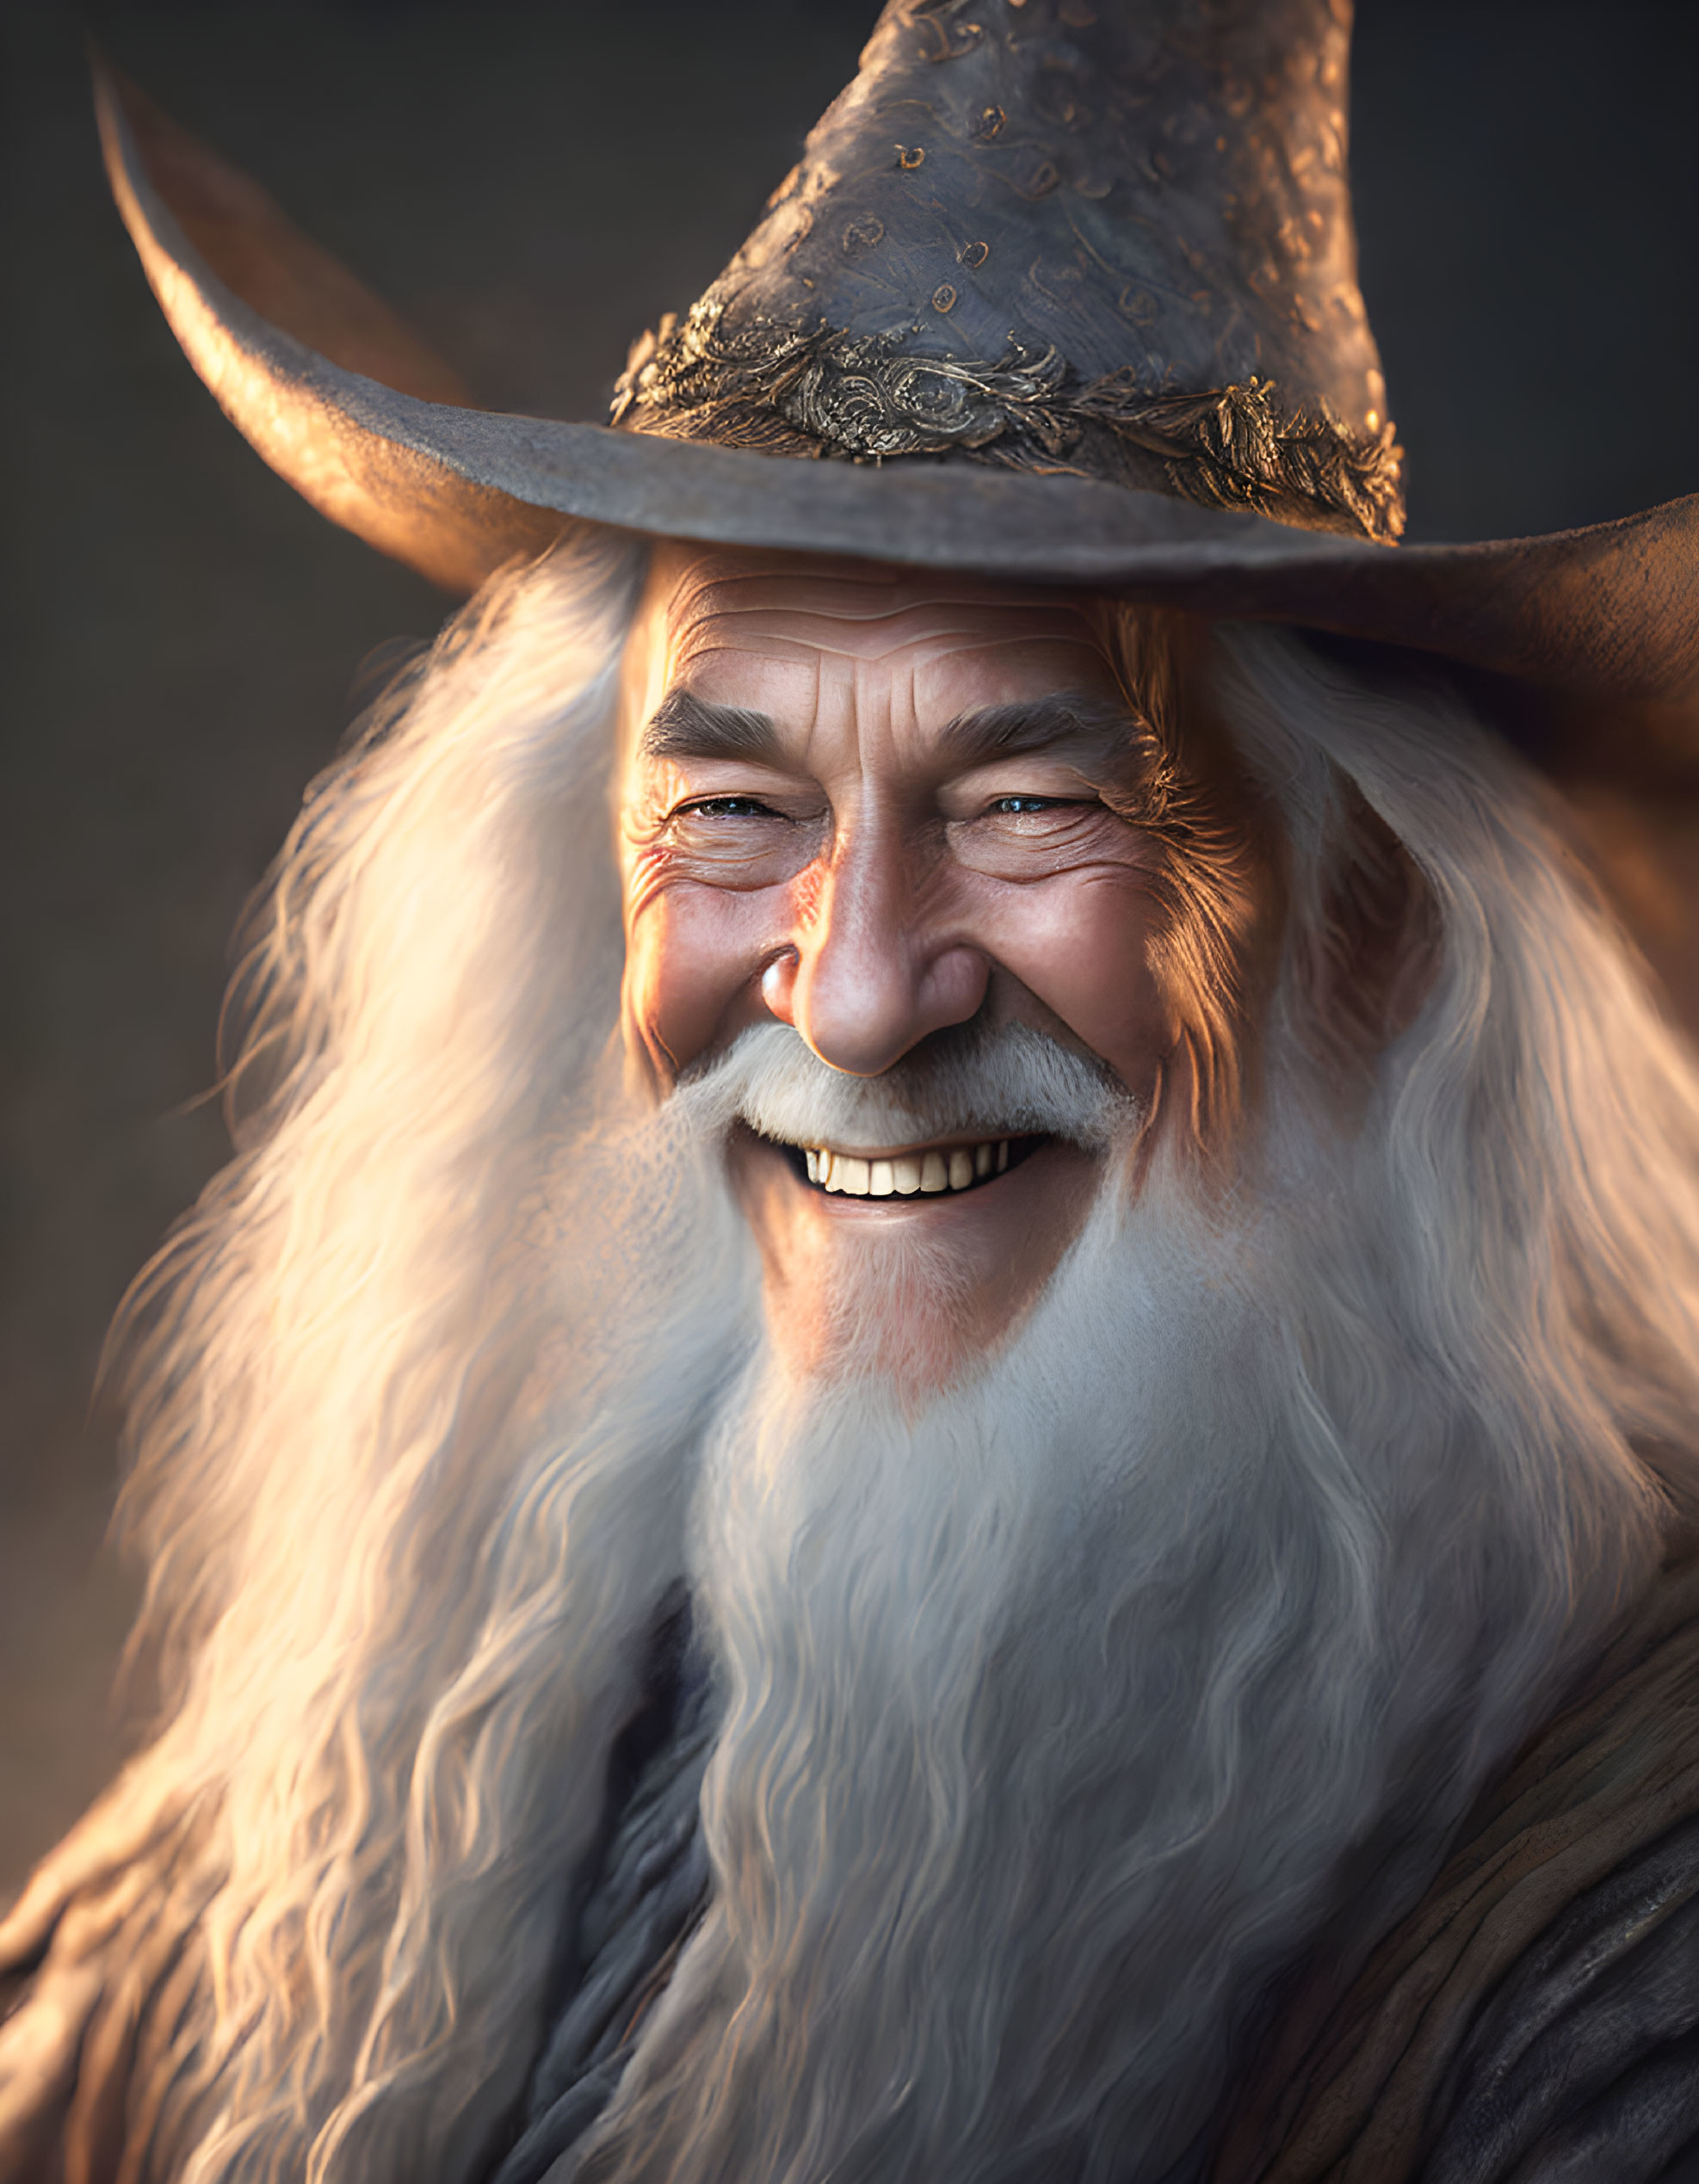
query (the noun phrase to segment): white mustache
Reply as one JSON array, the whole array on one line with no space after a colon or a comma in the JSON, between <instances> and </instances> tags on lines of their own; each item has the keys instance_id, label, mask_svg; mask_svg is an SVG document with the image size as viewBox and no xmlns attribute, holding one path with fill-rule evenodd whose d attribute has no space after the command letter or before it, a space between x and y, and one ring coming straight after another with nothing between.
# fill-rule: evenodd
<instances>
[{"instance_id":1,"label":"white mustache","mask_svg":"<svg viewBox=\"0 0 1699 2184\"><path fill-rule=\"evenodd\" d=\"M724 1055L683 1079L672 1101L677 1121L705 1135L721 1134L736 1121L775 1142L806 1146L826 1142L846 1151L873 1151L948 1138L1004 1138L1029 1133L1053 1134L1092 1150L1106 1146L1137 1117L1137 1103L1103 1064L1072 1053L1030 1026L969 1027L937 1035L877 1077L860 1078L835 1070L815 1055L793 1027L775 1022L751 1027Z\"/></svg>"}]
</instances>

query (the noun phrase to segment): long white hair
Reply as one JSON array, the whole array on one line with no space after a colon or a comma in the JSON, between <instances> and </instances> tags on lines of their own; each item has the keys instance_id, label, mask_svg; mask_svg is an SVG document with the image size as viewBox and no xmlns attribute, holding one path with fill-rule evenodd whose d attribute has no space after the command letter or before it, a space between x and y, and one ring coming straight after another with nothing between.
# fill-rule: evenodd
<instances>
[{"instance_id":1,"label":"long white hair","mask_svg":"<svg viewBox=\"0 0 1699 2184\"><path fill-rule=\"evenodd\" d=\"M611 1052L622 953L608 798L619 659L643 576L640 548L590 531L488 588L314 792L283 854L237 985L238 1154L141 1283L129 1319L132 1452L125 1520L150 1571L137 1642L164 1692L159 1735L40 1871L0 1935L0 1964L42 1960L29 2001L0 2035L0 2126L80 2079L68 2130L96 2174L111 2143L112 2085L129 2077L127 2176L373 2184L473 2175L521 2091L602 1809L609 1744L638 1700L645 1634L691 1558L698 1453L757 1339L752 1256L702 1142L638 1126ZM1699 1077L1516 762L1453 707L1375 695L1281 635L1220 637L1220 689L1245 760L1278 808L1290 847L1288 930L1263 1047L1269 1086L1317 1103L1331 1061L1326 965L1366 807L1420 880L1434 968L1418 1012L1375 1055L1326 1163L1271 1132L1257 1155L1292 1205L1301 1177L1384 1207L1380 1264L1312 1255L1285 1331L1355 1525L1353 1459L1406 1442L1387 1407L1426 1384L1435 1416L1470 1420L1508 1501L1539 1510L1542 1558L1522 1659L1511 1632L1473 1774L1655 1565L1666 1489L1685 1499L1699 1378ZM1492 1511L1461 1505L1409 1542L1362 1539L1362 1588L1406 1552L1444 1557Z\"/></svg>"},{"instance_id":2,"label":"long white hair","mask_svg":"<svg viewBox=\"0 0 1699 2184\"><path fill-rule=\"evenodd\" d=\"M692 1543L692 1582L725 1679L725 1719L701 1800L714 1896L573 2176L578 2184L1143 2184L1196 2175L1271 1983L1323 1929L1338 1986L1430 1876L1469 1801L1548 1708L1656 1565L1671 1496L1690 1507L1699 1403L1699 1108L1690 1058L1653 1015L1623 947L1565 859L1538 793L1455 708L1377 698L1280 637L1225 634L1216 680L1243 757L1281 813L1293 902L1248 1140L1223 1191L1163 1153L1131 1194L1109 1189L1028 1323L979 1373L911 1421L874 1378L799 1390L764 1361L709 1441ZM756 1032L746 1116L774 1107ZM852 1143L855 1084L819 1086ZM803 1116L811 1070L798 1055L789 1103Z\"/></svg>"},{"instance_id":3,"label":"long white hair","mask_svg":"<svg viewBox=\"0 0 1699 2184\"><path fill-rule=\"evenodd\" d=\"M114 1984L83 2048L86 2080L131 2009L145 2016L133 2133L154 2147L138 2171L267 2178L463 2175L522 2075L574 1878L601 1820L608 1745L636 1700L643 1634L682 1555L678 1460L747 1321L741 1238L699 1216L666 1248L679 1171L639 1172L605 1126L622 950L608 789L620 657L645 570L640 547L590 531L486 589L310 795L262 904L232 996L246 1021L233 1070L239 1151L140 1282L129 1308L130 1470L121 1515L149 1573L136 1644L164 1684L164 1731L35 1878L7 1929L15 1958L75 1898L38 1985L38 2024L98 1951ZM670 1372L640 1352L658 1323L668 1327ZM643 1255L625 1207L641 1200Z\"/></svg>"}]
</instances>

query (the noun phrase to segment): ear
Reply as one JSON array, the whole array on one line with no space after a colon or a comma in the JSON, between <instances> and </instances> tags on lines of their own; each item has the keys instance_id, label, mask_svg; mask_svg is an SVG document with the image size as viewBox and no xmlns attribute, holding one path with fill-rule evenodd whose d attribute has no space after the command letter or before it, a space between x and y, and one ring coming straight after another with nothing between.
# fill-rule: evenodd
<instances>
[{"instance_id":1,"label":"ear","mask_svg":"<svg viewBox=\"0 0 1699 2184\"><path fill-rule=\"evenodd\" d=\"M1336 808L1325 837L1318 872L1293 888L1296 981L1313 1042L1331 1082L1346 1095L1365 1092L1380 1056L1413 1021L1430 992L1440 959L1440 921L1430 888L1412 857L1351 781L1339 776Z\"/></svg>"}]
</instances>

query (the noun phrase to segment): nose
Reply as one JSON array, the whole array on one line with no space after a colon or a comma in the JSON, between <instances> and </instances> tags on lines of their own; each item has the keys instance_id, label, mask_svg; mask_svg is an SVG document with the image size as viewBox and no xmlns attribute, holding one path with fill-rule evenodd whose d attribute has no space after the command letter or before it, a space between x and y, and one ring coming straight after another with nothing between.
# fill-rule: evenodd
<instances>
[{"instance_id":1,"label":"nose","mask_svg":"<svg viewBox=\"0 0 1699 2184\"><path fill-rule=\"evenodd\" d=\"M794 1026L817 1055L833 1068L860 1077L878 1076L932 1031L973 1018L983 1003L990 970L985 955L951 929L915 880L899 842L874 840L858 842L835 857L798 922L791 948L769 966L763 980L763 995L772 1015Z\"/></svg>"}]
</instances>

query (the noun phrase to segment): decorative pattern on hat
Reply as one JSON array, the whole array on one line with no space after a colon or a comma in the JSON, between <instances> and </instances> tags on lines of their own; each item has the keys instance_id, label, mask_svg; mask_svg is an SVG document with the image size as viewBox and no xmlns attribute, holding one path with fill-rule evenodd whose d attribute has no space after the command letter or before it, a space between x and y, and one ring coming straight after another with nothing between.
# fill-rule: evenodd
<instances>
[{"instance_id":1,"label":"decorative pattern on hat","mask_svg":"<svg viewBox=\"0 0 1699 2184\"><path fill-rule=\"evenodd\" d=\"M755 233L693 310L639 342L615 396L615 422L659 435L861 460L946 456L1033 471L1067 471L1313 527L1390 540L1401 531L1400 459L1359 290L1345 163L1346 0L890 0L851 85L824 117Z\"/></svg>"},{"instance_id":2,"label":"decorative pattern on hat","mask_svg":"<svg viewBox=\"0 0 1699 2184\"><path fill-rule=\"evenodd\" d=\"M724 307L710 296L681 324L670 315L638 344L617 387L612 417L652 432L784 454L872 460L961 451L1014 468L1092 476L1224 509L1249 509L1288 522L1389 540L1403 529L1399 450L1389 423L1374 438L1350 434L1327 410L1282 411L1274 386L1257 379L1198 393L1146 391L1126 368L1084 386L1055 348L1036 355L1013 342L994 366L913 353L900 335L844 336L821 324L806 333L754 318L725 342L715 339Z\"/></svg>"}]
</instances>

